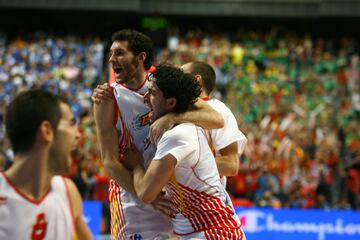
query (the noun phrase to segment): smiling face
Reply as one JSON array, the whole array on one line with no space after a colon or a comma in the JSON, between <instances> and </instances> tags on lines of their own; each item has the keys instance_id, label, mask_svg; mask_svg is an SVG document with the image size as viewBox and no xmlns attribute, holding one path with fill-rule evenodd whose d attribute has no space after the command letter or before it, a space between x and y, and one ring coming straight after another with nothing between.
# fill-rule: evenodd
<instances>
[{"instance_id":1,"label":"smiling face","mask_svg":"<svg viewBox=\"0 0 360 240\"><path fill-rule=\"evenodd\" d=\"M71 152L77 148L80 135L79 130L72 112L70 106L60 101L61 117L54 139L50 152L50 171L55 174L63 174L68 173L71 162Z\"/></svg>"},{"instance_id":2,"label":"smiling face","mask_svg":"<svg viewBox=\"0 0 360 240\"><path fill-rule=\"evenodd\" d=\"M128 49L128 41L114 41L110 49L110 54L109 61L113 70L114 70L116 82L124 84L129 83L136 75L138 68L140 64L133 52Z\"/></svg>"},{"instance_id":3,"label":"smiling face","mask_svg":"<svg viewBox=\"0 0 360 240\"><path fill-rule=\"evenodd\" d=\"M151 123L155 121L159 118L164 115L169 111L168 100L164 98L162 91L160 90L154 81L151 81L149 85L148 92L145 94L144 99L145 104L151 109L151 111L149 115Z\"/></svg>"}]
</instances>

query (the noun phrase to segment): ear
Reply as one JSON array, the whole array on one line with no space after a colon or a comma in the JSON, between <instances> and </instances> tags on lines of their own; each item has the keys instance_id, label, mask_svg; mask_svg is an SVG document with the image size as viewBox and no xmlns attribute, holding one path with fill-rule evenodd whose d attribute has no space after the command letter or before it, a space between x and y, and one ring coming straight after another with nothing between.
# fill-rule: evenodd
<instances>
[{"instance_id":1,"label":"ear","mask_svg":"<svg viewBox=\"0 0 360 240\"><path fill-rule=\"evenodd\" d=\"M54 133L51 125L50 122L46 121L43 121L40 125L37 133L37 137L40 142L46 144L50 143L53 141Z\"/></svg>"},{"instance_id":2,"label":"ear","mask_svg":"<svg viewBox=\"0 0 360 240\"><path fill-rule=\"evenodd\" d=\"M147 55L145 52L140 52L137 56L139 62L140 62L144 63L146 59Z\"/></svg>"},{"instance_id":3,"label":"ear","mask_svg":"<svg viewBox=\"0 0 360 240\"><path fill-rule=\"evenodd\" d=\"M174 108L175 110L176 104L176 98L167 98L166 101L166 109L172 111Z\"/></svg>"},{"instance_id":4,"label":"ear","mask_svg":"<svg viewBox=\"0 0 360 240\"><path fill-rule=\"evenodd\" d=\"M203 80L201 75L199 74L198 74L194 75L194 76L196 80L200 85L201 86L203 86Z\"/></svg>"}]
</instances>

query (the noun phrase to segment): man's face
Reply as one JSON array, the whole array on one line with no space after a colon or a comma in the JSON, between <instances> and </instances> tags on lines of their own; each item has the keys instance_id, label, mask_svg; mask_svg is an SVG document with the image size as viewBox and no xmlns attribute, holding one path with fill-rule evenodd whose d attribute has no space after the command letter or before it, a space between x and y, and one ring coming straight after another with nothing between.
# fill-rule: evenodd
<instances>
[{"instance_id":1,"label":"man's face","mask_svg":"<svg viewBox=\"0 0 360 240\"><path fill-rule=\"evenodd\" d=\"M132 51L128 50L128 41L114 41L110 49L110 54L109 61L113 70L114 70L116 82L120 83L124 83L123 84L128 82L135 77L139 64L139 63L134 55Z\"/></svg>"},{"instance_id":2,"label":"man's face","mask_svg":"<svg viewBox=\"0 0 360 240\"><path fill-rule=\"evenodd\" d=\"M166 103L167 102L163 95L162 91L159 89L155 82L151 81L149 85L148 92L145 94L144 99L145 104L151 109L150 115L150 121L153 122L157 120L159 118L167 113L168 111Z\"/></svg>"},{"instance_id":3,"label":"man's face","mask_svg":"<svg viewBox=\"0 0 360 240\"><path fill-rule=\"evenodd\" d=\"M77 148L80 135L79 130L72 112L69 106L64 103L60 103L61 114L61 118L57 129L54 137L54 141L51 147L50 154L50 171L55 174L63 174L68 172L71 162L71 152Z\"/></svg>"}]
</instances>

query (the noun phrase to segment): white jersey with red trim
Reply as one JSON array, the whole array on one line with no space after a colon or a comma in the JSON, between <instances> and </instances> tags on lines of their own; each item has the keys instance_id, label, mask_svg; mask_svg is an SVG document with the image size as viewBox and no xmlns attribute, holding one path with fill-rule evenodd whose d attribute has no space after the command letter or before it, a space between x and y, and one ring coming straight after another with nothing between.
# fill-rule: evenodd
<instances>
[{"instance_id":1,"label":"white jersey with red trim","mask_svg":"<svg viewBox=\"0 0 360 240\"><path fill-rule=\"evenodd\" d=\"M168 239L167 235L165 238L158 237L159 232L166 235L166 232L172 233L172 228L171 221L164 215L154 209L152 205L143 203L130 193L119 187L115 180L110 181L109 195L111 214L111 233L112 239L144 239L145 236L150 239L157 237L157 239ZM140 152L143 152L148 140L149 126L149 109L144 103L143 96L147 90L147 80L139 89L132 90L127 88L120 84L116 83L112 84L113 89L117 105L117 119L116 126L118 131L119 141L119 147L120 151L124 151L133 144L135 145ZM154 155L154 151L151 156L144 160L144 165L146 168ZM155 237L149 237L153 233Z\"/></svg>"},{"instance_id":2,"label":"white jersey with red trim","mask_svg":"<svg viewBox=\"0 0 360 240\"><path fill-rule=\"evenodd\" d=\"M213 230L222 231L229 237L225 239L242 239L242 234L239 221L232 207L226 205L227 197L225 189L221 184L215 159L206 139L204 130L189 123L185 123L176 126L172 129L164 133L157 146L157 150L153 161L158 161L168 154L170 154L176 158L177 162L174 175L166 186L166 190L173 201L178 212L173 219L174 232L180 236L185 236L200 232L210 233L205 239L212 239L211 236L217 239Z\"/></svg>"},{"instance_id":3,"label":"white jersey with red trim","mask_svg":"<svg viewBox=\"0 0 360 240\"><path fill-rule=\"evenodd\" d=\"M211 99L206 101L209 105L222 115L224 122L224 127L222 128L210 130L210 134L207 135L208 140L210 145L212 145L215 151L215 156L221 156L220 150L234 142L237 142L238 146L238 154L242 154L244 150L247 143L247 139L245 135L239 130L237 122L235 117L229 108L222 102L216 99ZM221 180L222 184L226 189L226 177L222 177Z\"/></svg>"},{"instance_id":4,"label":"white jersey with red trim","mask_svg":"<svg viewBox=\"0 0 360 240\"><path fill-rule=\"evenodd\" d=\"M53 177L51 181L51 188L47 194L40 200L33 200L29 198L23 193L2 173L0 173L0 239L33 240L66 240L75 239L75 233L71 205L68 192L65 181L62 177L58 176Z\"/></svg>"}]
</instances>

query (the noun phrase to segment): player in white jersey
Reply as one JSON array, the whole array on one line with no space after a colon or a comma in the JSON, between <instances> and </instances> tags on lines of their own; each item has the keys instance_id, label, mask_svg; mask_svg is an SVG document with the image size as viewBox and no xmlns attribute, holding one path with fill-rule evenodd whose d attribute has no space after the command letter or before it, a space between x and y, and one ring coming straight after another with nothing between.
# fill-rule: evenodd
<instances>
[{"instance_id":1,"label":"player in white jersey","mask_svg":"<svg viewBox=\"0 0 360 240\"><path fill-rule=\"evenodd\" d=\"M222 102L216 99L210 99L209 97L215 86L216 77L215 72L211 66L204 62L191 62L182 66L183 72L193 75L202 87L202 91L200 97L216 110L222 114L225 123L223 128L215 129L208 131L207 137L210 145L213 149L216 158L217 164L223 185L226 187L226 176L235 176L238 172L240 165L239 160L240 156L243 152L247 142L245 135L240 131L235 117L229 108Z\"/></svg>"},{"instance_id":2,"label":"player in white jersey","mask_svg":"<svg viewBox=\"0 0 360 240\"><path fill-rule=\"evenodd\" d=\"M69 168L70 152L76 147L79 137L79 132L69 105L59 97L41 90L31 90L22 93L13 100L7 109L5 122L6 128L15 156L12 166L0 175L0 239L38 240L75 239L92 239L91 234L82 217L82 204L80 194L71 180L55 175L68 173Z\"/></svg>"},{"instance_id":3,"label":"player in white jersey","mask_svg":"<svg viewBox=\"0 0 360 240\"><path fill-rule=\"evenodd\" d=\"M221 184L215 160L207 141L204 130L190 123L183 123L176 126L164 133L158 143L155 156L146 170L142 166L142 156L138 151L130 150L125 153L124 163L132 172L135 191L140 200L147 203L153 202L164 187L172 200L175 214L172 220L175 234L181 239L244 239L243 233L240 228L239 220L231 207L226 205L227 195L225 189ZM191 75L183 73L180 69L161 64L153 74L148 93L145 98L147 104L151 107L150 118L153 121L170 112L185 112L196 100L200 94L201 90L200 86Z\"/></svg>"},{"instance_id":4,"label":"player in white jersey","mask_svg":"<svg viewBox=\"0 0 360 240\"><path fill-rule=\"evenodd\" d=\"M148 37L134 30L123 30L113 35L113 41L110 51L110 57L109 61L115 73L116 81L109 92L108 84L98 86L95 90L92 98L95 103L94 112L98 133L102 158L109 175L115 180L110 183L109 195L111 207L111 231L112 239L140 238L145 239L168 239L172 231L169 219L165 218L160 212L154 210L153 206L141 203L136 197L131 178L127 171L119 161L119 156L110 155L113 151L123 153L133 144L139 151L143 151L144 142L148 141L149 125L149 119L148 114L150 110L143 102L143 95L147 89L147 71L152 59L152 43ZM199 109L204 109L195 113L178 116L173 121L196 121L206 126L221 127L223 122L220 115L210 111L211 107L199 103ZM112 137L118 138L119 145L110 145L106 143L107 139L112 139ZM116 101L116 108L112 105L114 94ZM110 131L116 127L117 133ZM148 165L145 158L144 166ZM116 119L116 126L113 125ZM118 184L122 187L120 190Z\"/></svg>"}]
</instances>

